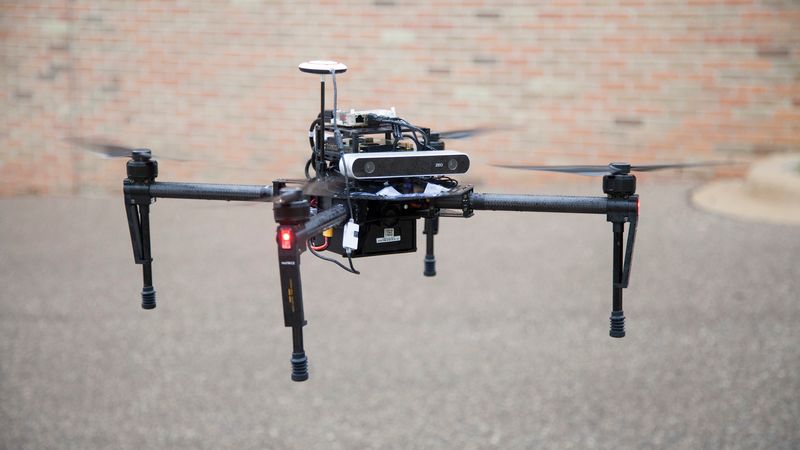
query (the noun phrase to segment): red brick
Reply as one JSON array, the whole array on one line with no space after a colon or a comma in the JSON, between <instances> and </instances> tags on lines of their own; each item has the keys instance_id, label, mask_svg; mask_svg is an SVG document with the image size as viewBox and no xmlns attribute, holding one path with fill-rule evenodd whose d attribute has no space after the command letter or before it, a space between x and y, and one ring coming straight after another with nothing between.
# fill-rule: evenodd
<instances>
[{"instance_id":1,"label":"red brick","mask_svg":"<svg viewBox=\"0 0 800 450\"><path fill-rule=\"evenodd\" d=\"M197 163L162 162L165 177L213 182L219 160L263 168L259 171L241 172L242 179L263 174L298 173L307 154L304 132L317 110L317 80L295 70L301 59L337 58L352 68L338 80L342 107L398 107L399 114L433 128L514 123L536 125L458 144L473 153L476 161L493 159L499 141L507 153L521 160L548 150L561 163L625 154L646 147L646 156L659 160L708 154L723 143L738 140L748 145L800 146L800 84L785 72L799 61L790 43L800 41L800 8L788 6L778 10L759 2L744 0L691 1L684 3L626 0L610 2L568 0L501 6L477 0L457 5L436 0L414 6L391 0L378 0L357 11L333 1L324 10L290 2L273 2L263 7L205 0L190 3L150 2L95 7L95 2L78 0L43 5L27 1L1 6L11 25L0 31L7 62L0 98L0 194L107 188L117 193L125 164L97 159L64 143L67 136L104 136L120 143L153 146L156 151L195 155ZM608 133L616 118L638 117L644 126L622 128L623 136ZM551 89L533 88L532 80L552 80ZM475 163L475 178L485 177L492 170ZM399 39L382 41L386 30L399 29ZM466 88L486 93L469 99L461 98Z\"/></svg>"}]
</instances>

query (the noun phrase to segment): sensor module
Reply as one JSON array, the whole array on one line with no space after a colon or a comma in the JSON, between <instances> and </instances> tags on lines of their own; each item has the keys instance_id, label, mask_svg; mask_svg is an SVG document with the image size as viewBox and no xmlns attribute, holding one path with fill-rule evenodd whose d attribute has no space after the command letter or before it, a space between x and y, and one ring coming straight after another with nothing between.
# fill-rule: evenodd
<instances>
[{"instance_id":1,"label":"sensor module","mask_svg":"<svg viewBox=\"0 0 800 450\"><path fill-rule=\"evenodd\" d=\"M339 172L349 178L360 180L410 177L443 176L466 173L470 164L469 158L466 154L454 151L444 150L439 151L431 150L429 151L403 151L385 152L353 153L343 154L339 162Z\"/></svg>"},{"instance_id":2,"label":"sensor module","mask_svg":"<svg viewBox=\"0 0 800 450\"><path fill-rule=\"evenodd\" d=\"M367 126L370 118L370 116L392 119L398 118L394 107L393 107L390 109L357 110L351 109L348 111L337 111L336 118L339 125L345 127L362 127Z\"/></svg>"}]
</instances>

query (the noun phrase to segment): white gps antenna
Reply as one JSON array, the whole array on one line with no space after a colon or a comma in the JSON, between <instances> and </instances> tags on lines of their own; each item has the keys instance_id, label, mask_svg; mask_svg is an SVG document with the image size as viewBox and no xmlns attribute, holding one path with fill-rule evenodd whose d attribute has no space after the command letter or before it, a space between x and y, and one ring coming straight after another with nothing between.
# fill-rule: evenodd
<instances>
[{"instance_id":1,"label":"white gps antenna","mask_svg":"<svg viewBox=\"0 0 800 450\"><path fill-rule=\"evenodd\" d=\"M298 68L301 72L320 75L320 120L319 125L315 131L316 148L315 169L318 174L324 161L325 97L325 75L332 75L334 86L334 96L333 125L336 130L336 100L337 95L336 88L336 75L347 71L347 65L335 61L325 60L314 60L299 64ZM337 132L336 134L337 146L340 139Z\"/></svg>"},{"instance_id":2,"label":"white gps antenna","mask_svg":"<svg viewBox=\"0 0 800 450\"><path fill-rule=\"evenodd\" d=\"M339 73L344 73L347 69L346 65L335 61L321 60L313 60L315 61L302 62L298 67L300 71L307 73L318 74L322 75L331 74L332 72Z\"/></svg>"}]
</instances>

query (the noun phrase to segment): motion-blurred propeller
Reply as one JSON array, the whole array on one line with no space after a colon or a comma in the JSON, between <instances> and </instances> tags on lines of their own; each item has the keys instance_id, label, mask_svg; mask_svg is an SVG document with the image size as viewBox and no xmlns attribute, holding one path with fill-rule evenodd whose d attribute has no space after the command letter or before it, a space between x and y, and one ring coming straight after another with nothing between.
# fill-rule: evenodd
<instances>
[{"instance_id":1,"label":"motion-blurred propeller","mask_svg":"<svg viewBox=\"0 0 800 450\"><path fill-rule=\"evenodd\" d=\"M72 137L65 139L69 142L102 158L128 158L132 156L132 152L141 149L139 148L124 146L97 139L84 138L80 137ZM186 161L188 160L177 158L167 157L159 155L158 159L177 161Z\"/></svg>"},{"instance_id":2,"label":"motion-blurred propeller","mask_svg":"<svg viewBox=\"0 0 800 450\"><path fill-rule=\"evenodd\" d=\"M67 141L95 154L101 157L108 158L117 158L130 157L135 148L118 145L85 138L68 138Z\"/></svg>"},{"instance_id":3,"label":"motion-blurred propeller","mask_svg":"<svg viewBox=\"0 0 800 450\"><path fill-rule=\"evenodd\" d=\"M734 162L706 161L707 162L687 163L653 164L647 165L633 165L626 163L611 163L607 165L570 165L558 166L536 165L518 165L492 164L497 167L523 170L544 171L566 173L588 176L597 176L627 174L633 171L645 172L650 171L718 166L738 164Z\"/></svg>"},{"instance_id":4,"label":"motion-blurred propeller","mask_svg":"<svg viewBox=\"0 0 800 450\"><path fill-rule=\"evenodd\" d=\"M329 175L323 175L306 181L302 189L304 194L308 196L335 196L344 193L346 189L347 180L344 176L336 174Z\"/></svg>"},{"instance_id":5,"label":"motion-blurred propeller","mask_svg":"<svg viewBox=\"0 0 800 450\"><path fill-rule=\"evenodd\" d=\"M486 127L477 127L468 129L450 130L438 132L432 132L432 134L438 135L440 139L450 139L448 140L466 139L485 134L503 130L502 128Z\"/></svg>"}]
</instances>

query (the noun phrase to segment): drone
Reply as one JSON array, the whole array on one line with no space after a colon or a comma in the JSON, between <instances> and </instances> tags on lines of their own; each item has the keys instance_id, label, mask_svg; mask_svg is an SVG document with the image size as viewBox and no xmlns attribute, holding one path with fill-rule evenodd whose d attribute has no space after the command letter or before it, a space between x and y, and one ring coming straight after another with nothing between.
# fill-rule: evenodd
<instances>
[{"instance_id":1,"label":"drone","mask_svg":"<svg viewBox=\"0 0 800 450\"><path fill-rule=\"evenodd\" d=\"M603 196L573 196L478 193L472 185L461 184L452 177L468 172L470 161L468 155L445 148L445 140L473 134L481 130L463 130L439 133L412 124L398 116L394 108L381 110L338 110L336 76L347 71L346 65L333 61L308 61L297 66L301 72L320 76L320 111L309 127L310 156L304 167L305 179L278 179L267 185L218 184L157 181L158 163L150 150L99 144L106 156L127 157L127 177L123 182L124 201L135 263L142 266L143 276L141 307L148 310L156 308L156 292L153 284L152 255L149 218L151 205L159 198L194 199L273 203L284 325L292 329L291 380L300 382L309 379L308 362L304 347L303 329L306 325L300 267L301 255L306 251L357 275L352 259L417 251L416 224L422 218L425 249L423 276L436 276L434 241L441 217L470 217L480 210L592 214L604 215L611 224L613 238L610 337L621 338L626 334L622 292L629 284L639 211L635 172L717 165L722 163L635 165L619 162L602 165L565 166L499 165L504 168L569 173L602 177ZM326 109L325 93L327 76L333 80L333 109Z\"/></svg>"}]
</instances>

